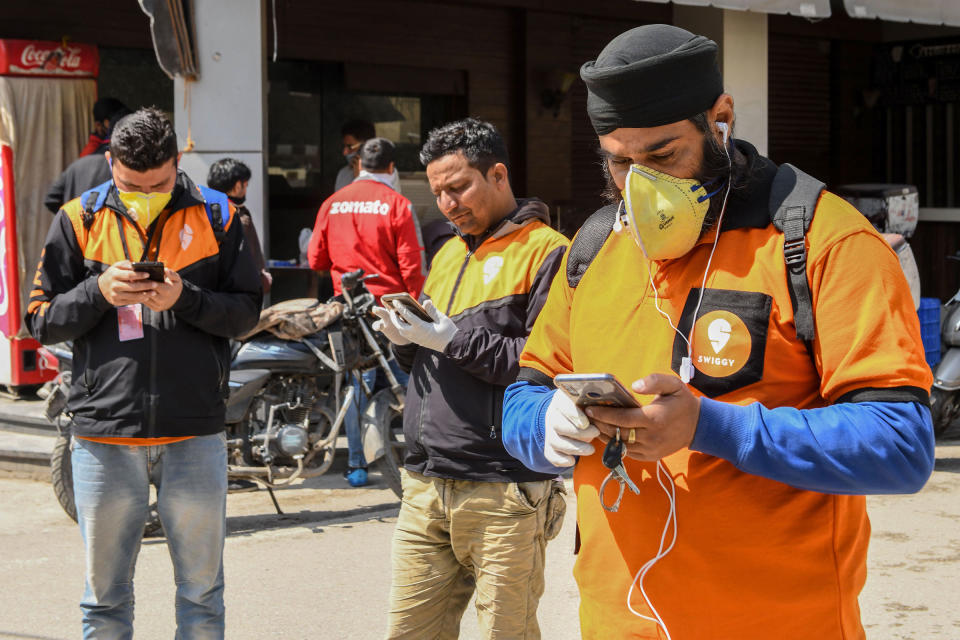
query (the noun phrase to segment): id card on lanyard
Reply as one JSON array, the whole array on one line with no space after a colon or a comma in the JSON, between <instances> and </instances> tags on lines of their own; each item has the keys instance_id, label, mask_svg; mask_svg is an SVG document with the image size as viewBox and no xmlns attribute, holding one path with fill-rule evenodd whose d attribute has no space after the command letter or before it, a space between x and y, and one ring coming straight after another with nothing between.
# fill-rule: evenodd
<instances>
[{"instance_id":1,"label":"id card on lanyard","mask_svg":"<svg viewBox=\"0 0 960 640\"><path fill-rule=\"evenodd\" d=\"M142 318L142 304L138 303L137 304L127 305L117 308L118 320L118 339L122 342L144 338L144 334Z\"/></svg>"},{"instance_id":2,"label":"id card on lanyard","mask_svg":"<svg viewBox=\"0 0 960 640\"><path fill-rule=\"evenodd\" d=\"M127 305L117 308L118 320L118 340L124 342L144 338L143 319L143 304L138 304ZM167 220L164 219L150 229L149 235L144 239L142 232L138 229L143 245L141 260L148 260L154 232L159 231L156 245L157 256L159 252L159 247L162 236L162 224ZM122 218L120 214L115 212L118 229L125 256L128 260L133 261L128 247Z\"/></svg>"}]
</instances>

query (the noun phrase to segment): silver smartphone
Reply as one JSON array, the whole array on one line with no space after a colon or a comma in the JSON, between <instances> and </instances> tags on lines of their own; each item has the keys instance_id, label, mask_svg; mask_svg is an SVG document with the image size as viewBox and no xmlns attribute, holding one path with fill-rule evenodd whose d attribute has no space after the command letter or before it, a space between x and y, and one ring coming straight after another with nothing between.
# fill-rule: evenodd
<instances>
[{"instance_id":1,"label":"silver smartphone","mask_svg":"<svg viewBox=\"0 0 960 640\"><path fill-rule=\"evenodd\" d=\"M421 304L408 292L385 294L381 296L381 301L385 306L394 302L398 302L402 305L417 317L426 322L433 323L434 321Z\"/></svg>"},{"instance_id":2,"label":"silver smartphone","mask_svg":"<svg viewBox=\"0 0 960 640\"><path fill-rule=\"evenodd\" d=\"M595 374L560 374L554 377L554 385L565 393L580 407L594 406L598 405L625 408L639 407L640 405L628 389L611 374L605 373Z\"/></svg>"}]
</instances>

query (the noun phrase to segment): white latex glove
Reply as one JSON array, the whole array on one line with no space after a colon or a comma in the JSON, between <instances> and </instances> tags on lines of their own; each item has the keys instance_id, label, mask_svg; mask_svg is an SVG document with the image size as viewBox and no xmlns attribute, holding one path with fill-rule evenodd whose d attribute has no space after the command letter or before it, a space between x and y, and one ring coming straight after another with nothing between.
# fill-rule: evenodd
<instances>
[{"instance_id":1,"label":"white latex glove","mask_svg":"<svg viewBox=\"0 0 960 640\"><path fill-rule=\"evenodd\" d=\"M425 347L442 353L457 332L458 329L451 319L437 309L429 298L423 305L428 314L433 318L435 322L427 322L420 319L400 304L396 302L391 316L399 320L398 329L401 335L408 340Z\"/></svg>"},{"instance_id":2,"label":"white latex glove","mask_svg":"<svg viewBox=\"0 0 960 640\"><path fill-rule=\"evenodd\" d=\"M382 332L394 345L408 345L410 341L401 335L397 324L394 319L396 313L380 306L372 308L372 313L380 318L372 324L373 329Z\"/></svg>"},{"instance_id":3,"label":"white latex glove","mask_svg":"<svg viewBox=\"0 0 960 640\"><path fill-rule=\"evenodd\" d=\"M545 417L544 454L547 461L558 467L572 467L575 463L575 456L584 456L593 454L595 450L591 442L601 434L596 426L591 426L587 417L564 392L557 390L548 406Z\"/></svg>"}]
</instances>

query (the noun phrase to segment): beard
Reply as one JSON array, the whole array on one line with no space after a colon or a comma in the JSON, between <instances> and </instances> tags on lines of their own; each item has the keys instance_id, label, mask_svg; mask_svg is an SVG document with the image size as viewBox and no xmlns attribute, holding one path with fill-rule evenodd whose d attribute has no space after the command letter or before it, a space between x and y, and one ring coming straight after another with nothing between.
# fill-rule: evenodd
<instances>
[{"instance_id":1,"label":"beard","mask_svg":"<svg viewBox=\"0 0 960 640\"><path fill-rule=\"evenodd\" d=\"M701 234L706 232L715 224L721 213L727 188L727 179L732 180L731 193L744 187L748 173L746 169L746 159L731 142L729 148L731 155L729 161L721 143L711 134L705 131L702 142L702 158L701 165L694 177L702 184L709 183L708 192L717 191L709 200L708 209L704 219ZM601 159L600 164L605 181L601 194L605 204L619 204L622 199L622 195L610 172L608 163Z\"/></svg>"},{"instance_id":2,"label":"beard","mask_svg":"<svg viewBox=\"0 0 960 640\"><path fill-rule=\"evenodd\" d=\"M721 145L711 133L705 133L702 145L703 153L703 158L700 169L695 176L701 185L709 183L708 192L716 192L708 201L709 206L702 225L701 234L705 232L713 226L719 217L723 207L729 181L732 177L732 168L733 154L729 158Z\"/></svg>"}]
</instances>

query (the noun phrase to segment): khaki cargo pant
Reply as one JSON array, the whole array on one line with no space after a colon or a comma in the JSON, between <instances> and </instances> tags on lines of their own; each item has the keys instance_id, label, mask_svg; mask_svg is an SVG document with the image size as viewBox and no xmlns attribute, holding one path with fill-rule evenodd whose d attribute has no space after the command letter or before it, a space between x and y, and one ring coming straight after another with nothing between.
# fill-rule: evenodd
<instances>
[{"instance_id":1,"label":"khaki cargo pant","mask_svg":"<svg viewBox=\"0 0 960 640\"><path fill-rule=\"evenodd\" d=\"M403 501L393 537L393 571L387 637L392 640L445 640L458 638L461 618L475 590L479 627L485 639L539 640L540 632L536 615L539 600L544 590L545 523L551 490L551 480L522 483L482 482L433 478L403 470Z\"/></svg>"}]
</instances>

